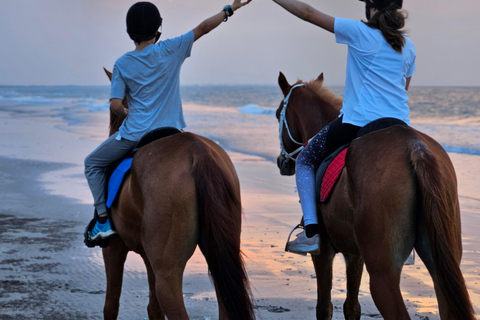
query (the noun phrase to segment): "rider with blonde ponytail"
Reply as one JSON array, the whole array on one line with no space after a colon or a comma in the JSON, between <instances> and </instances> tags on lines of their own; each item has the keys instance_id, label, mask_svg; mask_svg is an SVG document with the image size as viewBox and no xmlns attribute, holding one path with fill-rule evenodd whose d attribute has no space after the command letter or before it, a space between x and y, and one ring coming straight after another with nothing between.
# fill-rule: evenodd
<instances>
[{"instance_id":1,"label":"rider with blonde ponytail","mask_svg":"<svg viewBox=\"0 0 480 320\"><path fill-rule=\"evenodd\" d=\"M272 0L297 17L335 34L336 43L346 44L348 48L347 68L343 106L338 118L320 130L298 156L296 163L296 180L305 223L305 232L299 233L298 238L288 243L288 250L292 252L318 254L320 241L315 192L315 171L327 155L339 147L355 139L360 128L372 121L385 117L397 118L409 125L408 89L412 75L416 71L415 60L415 48L411 40L407 37L402 29L405 24L406 15L402 8L402 0L364 0L367 22L332 17L315 9L309 5L296 0Z\"/></svg>"}]
</instances>

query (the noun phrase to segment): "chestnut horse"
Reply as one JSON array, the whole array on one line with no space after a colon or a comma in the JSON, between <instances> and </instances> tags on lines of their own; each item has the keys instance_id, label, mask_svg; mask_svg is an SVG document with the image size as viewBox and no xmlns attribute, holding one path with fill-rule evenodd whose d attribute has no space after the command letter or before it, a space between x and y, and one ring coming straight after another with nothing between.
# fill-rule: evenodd
<instances>
[{"instance_id":1,"label":"chestnut horse","mask_svg":"<svg viewBox=\"0 0 480 320\"><path fill-rule=\"evenodd\" d=\"M230 158L218 144L204 137L189 133L180 133L157 140L143 147L135 154L130 172L124 182L118 198L111 207L111 218L120 238L111 239L108 247L102 248L107 280L107 288L104 312L104 319L117 319L124 267L128 251L133 251L139 254L145 262L150 292L150 298L147 310L149 319L188 319L183 297L182 284L185 266L198 244L206 260L217 294L220 319L254 319L251 293L240 249L241 217L241 206L239 180ZM117 131L123 120L111 111L110 116L110 135ZM105 70L110 78L112 74Z\"/></svg>"},{"instance_id":2,"label":"chestnut horse","mask_svg":"<svg viewBox=\"0 0 480 320\"><path fill-rule=\"evenodd\" d=\"M341 252L345 258L347 270L347 296L344 305L345 319L360 319L361 312L358 296L364 263L370 276L370 291L377 308L385 319L410 319L401 294L400 277L404 262L414 247L433 279L441 319L474 320L474 312L460 267L462 253L460 213L455 172L448 155L438 143L428 136L410 127L397 125L388 128L372 132L352 142L346 154L345 166L329 200L324 203L318 203L318 214L321 231L320 255L312 255L317 279L318 297L316 311L317 319L332 319L331 291L332 285L332 263L336 253ZM282 175L292 175L296 172L294 159L303 144L339 115L342 99L323 86L323 73L314 81L304 83L300 81L291 86L284 75L280 72L279 85L285 97L276 114L279 121L284 108L285 121L280 121L280 145L284 152L279 155L277 162Z\"/></svg>"}]
</instances>

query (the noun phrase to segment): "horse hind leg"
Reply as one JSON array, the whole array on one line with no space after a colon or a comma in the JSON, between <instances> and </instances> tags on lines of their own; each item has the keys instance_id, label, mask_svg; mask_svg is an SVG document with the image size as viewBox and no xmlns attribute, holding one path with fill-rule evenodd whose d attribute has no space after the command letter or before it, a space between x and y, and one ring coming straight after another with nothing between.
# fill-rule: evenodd
<instances>
[{"instance_id":1,"label":"horse hind leg","mask_svg":"<svg viewBox=\"0 0 480 320\"><path fill-rule=\"evenodd\" d=\"M370 291L375 304L385 320L393 319L397 320L406 319L410 319L400 289L400 281L403 264L414 246L415 232L415 223L413 218L414 212L412 205L413 201L406 200L401 202L406 206L399 210L397 209L392 209L386 212L395 212L388 216L390 220L387 227L380 223L369 225L369 232L363 233L359 248L370 276ZM383 215L382 211L377 211L377 216ZM378 239L383 239L379 243Z\"/></svg>"},{"instance_id":2,"label":"horse hind leg","mask_svg":"<svg viewBox=\"0 0 480 320\"><path fill-rule=\"evenodd\" d=\"M328 320L332 319L333 311L333 306L331 300L332 281L333 273L333 260L335 256L335 252L333 248L325 238L321 238L321 242L320 255L312 255L313 262L317 281L317 294L316 317L317 320Z\"/></svg>"},{"instance_id":3,"label":"horse hind leg","mask_svg":"<svg viewBox=\"0 0 480 320\"><path fill-rule=\"evenodd\" d=\"M186 263L188 258L185 259L178 254L173 253L167 247L165 254L157 253L155 261L152 266L151 271L152 275L155 279L153 284L151 284L151 301L156 297L158 304L158 309L157 304L150 302L148 311L150 316L151 311L160 315L159 309L170 320L182 320L189 319L185 306L183 298L183 275ZM154 317L153 319L158 319Z\"/></svg>"},{"instance_id":4,"label":"horse hind leg","mask_svg":"<svg viewBox=\"0 0 480 320\"><path fill-rule=\"evenodd\" d=\"M370 272L370 290L374 301L377 307L384 318L385 319L410 319L410 317L405 306L401 293L399 285L400 281L400 272L391 270L390 272L385 271L377 272Z\"/></svg>"},{"instance_id":5,"label":"horse hind leg","mask_svg":"<svg viewBox=\"0 0 480 320\"><path fill-rule=\"evenodd\" d=\"M149 287L149 303L147 307L148 316L150 320L165 320L165 315L160 307L156 293L155 276L151 266L147 258L143 257L144 261L147 271Z\"/></svg>"},{"instance_id":6,"label":"horse hind leg","mask_svg":"<svg viewBox=\"0 0 480 320\"><path fill-rule=\"evenodd\" d=\"M358 300L359 289L360 287L364 264L363 259L359 256L354 255L344 254L347 270L346 269L347 283L347 297L344 304L344 315L346 320L359 320L361 316L361 308L360 304Z\"/></svg>"},{"instance_id":7,"label":"horse hind leg","mask_svg":"<svg viewBox=\"0 0 480 320\"><path fill-rule=\"evenodd\" d=\"M370 291L375 304L385 320L393 319L397 320L406 319L410 319L400 289L400 281L403 264L413 247L413 242L407 230L414 229L410 226L401 232L398 228L396 232L403 234L405 238L401 239L394 239L394 237L384 237L380 245L372 239L370 239L368 249L364 247L362 251L362 255L370 277ZM395 234L394 230L390 230L387 234ZM377 240L381 233L375 232Z\"/></svg>"},{"instance_id":8,"label":"horse hind leg","mask_svg":"<svg viewBox=\"0 0 480 320\"><path fill-rule=\"evenodd\" d=\"M197 219L192 207L186 207L187 202L176 205L165 199L158 199L158 203L154 201L149 202L152 206L151 208L145 207L142 242L145 250L145 254L151 268L149 272L149 282L152 293L151 299L156 296L159 308L153 303L149 305L149 312L163 312L169 320L180 320L189 319L185 306L183 296L183 275L186 264L196 248L198 238ZM190 201L191 206L194 206L194 202ZM154 283L150 282L154 279Z\"/></svg>"},{"instance_id":9,"label":"horse hind leg","mask_svg":"<svg viewBox=\"0 0 480 320\"><path fill-rule=\"evenodd\" d=\"M120 238L110 239L110 245L102 250L106 273L107 286L106 295L103 313L104 313L104 319L109 320L118 319L119 303L122 288L124 265L129 250Z\"/></svg>"},{"instance_id":10,"label":"horse hind leg","mask_svg":"<svg viewBox=\"0 0 480 320\"><path fill-rule=\"evenodd\" d=\"M184 320L189 319L184 302L183 293L183 275L186 263L188 259L179 261L178 256L166 255L161 257L163 261L156 263L152 268L155 278L155 287L154 292L160 307L166 317L170 320ZM172 259L169 261L165 261L165 259Z\"/></svg>"}]
</instances>

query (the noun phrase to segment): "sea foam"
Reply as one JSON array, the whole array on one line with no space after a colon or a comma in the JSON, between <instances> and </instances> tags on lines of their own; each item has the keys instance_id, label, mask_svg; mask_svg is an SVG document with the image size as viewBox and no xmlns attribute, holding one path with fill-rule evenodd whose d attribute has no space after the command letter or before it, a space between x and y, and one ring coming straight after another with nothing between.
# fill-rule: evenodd
<instances>
[{"instance_id":1,"label":"sea foam","mask_svg":"<svg viewBox=\"0 0 480 320\"><path fill-rule=\"evenodd\" d=\"M252 104L249 104L239 109L238 111L242 113L249 114L265 114L270 115L275 114L275 110L262 108Z\"/></svg>"}]
</instances>

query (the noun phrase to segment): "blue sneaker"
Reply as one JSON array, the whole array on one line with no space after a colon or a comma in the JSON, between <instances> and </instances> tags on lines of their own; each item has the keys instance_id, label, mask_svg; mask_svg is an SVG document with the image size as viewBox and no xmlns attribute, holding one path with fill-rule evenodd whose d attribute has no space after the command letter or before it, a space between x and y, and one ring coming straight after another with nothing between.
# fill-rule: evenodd
<instances>
[{"instance_id":1,"label":"blue sneaker","mask_svg":"<svg viewBox=\"0 0 480 320\"><path fill-rule=\"evenodd\" d=\"M90 234L90 238L92 242L93 241L110 238L110 237L117 234L117 232L111 229L110 221L107 218L107 221L103 224L102 224L97 221L93 229Z\"/></svg>"}]
</instances>

